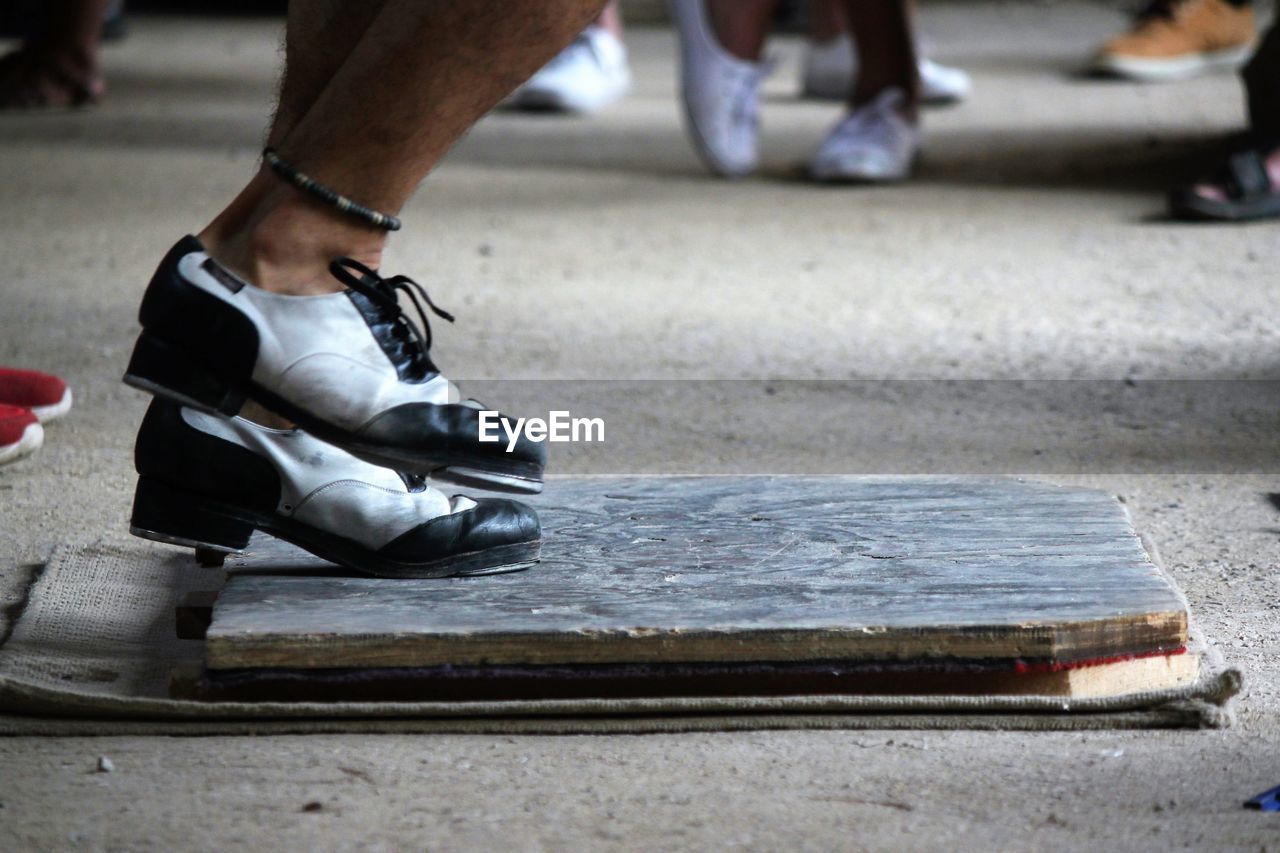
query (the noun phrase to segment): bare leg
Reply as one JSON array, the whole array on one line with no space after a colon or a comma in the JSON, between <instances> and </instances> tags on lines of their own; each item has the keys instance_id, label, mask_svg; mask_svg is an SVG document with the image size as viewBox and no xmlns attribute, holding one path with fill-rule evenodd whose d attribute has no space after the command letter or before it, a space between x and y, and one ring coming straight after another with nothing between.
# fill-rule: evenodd
<instances>
[{"instance_id":1,"label":"bare leg","mask_svg":"<svg viewBox=\"0 0 1280 853\"><path fill-rule=\"evenodd\" d=\"M13 52L0 59L0 108L33 108L47 106L72 106L96 100L105 89L98 72L97 57L103 20L109 0L61 0L50 4L48 30Z\"/></svg>"},{"instance_id":2,"label":"bare leg","mask_svg":"<svg viewBox=\"0 0 1280 853\"><path fill-rule=\"evenodd\" d=\"M826 44L843 34L847 31L840 0L811 0L808 6L809 10L809 39L816 44Z\"/></svg>"},{"instance_id":3,"label":"bare leg","mask_svg":"<svg viewBox=\"0 0 1280 853\"><path fill-rule=\"evenodd\" d=\"M301 171L375 209L395 214L443 154L476 120L568 43L600 8L602 0L473 0L443 4L424 4L410 0L386 0L308 109L287 132L271 134L281 154ZM223 228L222 216L201 235L215 257L257 285L277 292L299 294L333 292L342 287L327 274L328 262L338 255L349 255L377 267L387 235L262 174L265 192L230 218L247 221L237 229Z\"/></svg>"},{"instance_id":4,"label":"bare leg","mask_svg":"<svg viewBox=\"0 0 1280 853\"><path fill-rule=\"evenodd\" d=\"M277 148L311 107L354 48L384 5L383 0L353 3L342 0L309 0L290 4L285 40L285 68L277 107L268 135L267 145ZM252 253L251 238L254 233L255 216L260 215L269 196L280 189L280 179L263 167L239 194L199 235L202 243L220 257L247 257Z\"/></svg>"},{"instance_id":5,"label":"bare leg","mask_svg":"<svg viewBox=\"0 0 1280 853\"><path fill-rule=\"evenodd\" d=\"M617 0L610 0L594 21L597 25L609 31L619 39L623 39L623 20Z\"/></svg>"},{"instance_id":6,"label":"bare leg","mask_svg":"<svg viewBox=\"0 0 1280 853\"><path fill-rule=\"evenodd\" d=\"M778 4L777 0L706 0L708 17L720 45L731 54L740 59L757 62L761 57L765 40L771 27L772 19Z\"/></svg>"},{"instance_id":7,"label":"bare leg","mask_svg":"<svg viewBox=\"0 0 1280 853\"><path fill-rule=\"evenodd\" d=\"M919 98L918 66L913 34L912 11L906 0L844 0L845 18L854 38L859 59L859 73L848 103L855 109L871 101L886 88L899 87L906 95L905 116L912 121L916 121Z\"/></svg>"}]
</instances>

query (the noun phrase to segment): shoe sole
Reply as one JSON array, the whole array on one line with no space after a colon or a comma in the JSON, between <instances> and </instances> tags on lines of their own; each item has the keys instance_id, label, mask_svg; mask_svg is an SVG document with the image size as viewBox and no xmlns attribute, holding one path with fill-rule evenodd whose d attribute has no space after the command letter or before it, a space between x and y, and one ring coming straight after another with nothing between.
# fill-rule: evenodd
<instances>
[{"instance_id":1,"label":"shoe sole","mask_svg":"<svg viewBox=\"0 0 1280 853\"><path fill-rule=\"evenodd\" d=\"M141 478L136 489L130 528L132 534L149 540L221 553L237 553L245 548L253 531L257 530L294 545L322 559L363 575L392 579L422 579L497 574L525 570L539 561L541 539L503 545L420 563L405 563L380 557L345 539L307 525L175 489L153 480Z\"/></svg>"},{"instance_id":2,"label":"shoe sole","mask_svg":"<svg viewBox=\"0 0 1280 853\"><path fill-rule=\"evenodd\" d=\"M44 406L30 407L32 412L42 424L64 415L72 408L72 394L71 389L67 388L59 402Z\"/></svg>"},{"instance_id":3,"label":"shoe sole","mask_svg":"<svg viewBox=\"0 0 1280 853\"><path fill-rule=\"evenodd\" d=\"M1094 65L1097 71L1142 82L1157 82L1179 80L1217 71L1238 69L1249 59L1253 51L1252 45L1224 50L1167 59L1149 59L1109 55L1100 57Z\"/></svg>"},{"instance_id":4,"label":"shoe sole","mask_svg":"<svg viewBox=\"0 0 1280 853\"><path fill-rule=\"evenodd\" d=\"M910 171L900 175L886 176L860 172L835 172L831 173L815 171L811 169L809 175L812 180L819 183L835 185L863 186L884 185L890 185L904 182L910 178Z\"/></svg>"},{"instance_id":5,"label":"shoe sole","mask_svg":"<svg viewBox=\"0 0 1280 853\"><path fill-rule=\"evenodd\" d=\"M292 422L321 440L339 447L372 464L457 483L461 485L511 493L536 494L543 490L542 470L537 464L513 462L499 464L489 459L460 454L430 456L362 442L351 435L289 402L251 380L241 384L220 377L215 371L198 363L177 348L144 333L139 339L123 381L129 386L211 415L229 417L238 414L245 401L251 399ZM199 390L199 396L178 391L179 387Z\"/></svg>"},{"instance_id":6,"label":"shoe sole","mask_svg":"<svg viewBox=\"0 0 1280 853\"><path fill-rule=\"evenodd\" d=\"M0 448L0 464L8 463L30 454L37 450L42 446L45 432L39 423L28 424L17 442Z\"/></svg>"},{"instance_id":7,"label":"shoe sole","mask_svg":"<svg viewBox=\"0 0 1280 853\"><path fill-rule=\"evenodd\" d=\"M860 185L864 186L879 185L889 185L903 182L909 179L914 171L919 158L918 153L912 159L904 173L892 175L879 175L855 170L826 172L809 167L809 175L812 180L820 183L836 185Z\"/></svg>"}]
</instances>

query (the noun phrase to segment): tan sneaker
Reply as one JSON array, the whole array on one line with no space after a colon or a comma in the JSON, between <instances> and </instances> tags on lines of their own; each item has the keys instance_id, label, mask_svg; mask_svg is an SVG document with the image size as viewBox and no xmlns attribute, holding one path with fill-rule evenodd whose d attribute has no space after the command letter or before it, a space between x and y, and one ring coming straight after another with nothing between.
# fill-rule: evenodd
<instances>
[{"instance_id":1,"label":"tan sneaker","mask_svg":"<svg viewBox=\"0 0 1280 853\"><path fill-rule=\"evenodd\" d=\"M1112 38L1103 45L1095 61L1096 70L1140 81L1159 81L1185 78L1217 69L1233 69L1242 65L1250 56L1256 35L1254 12L1251 6L1234 6L1222 0L1165 0L1152 4L1139 16L1130 32Z\"/></svg>"}]
</instances>

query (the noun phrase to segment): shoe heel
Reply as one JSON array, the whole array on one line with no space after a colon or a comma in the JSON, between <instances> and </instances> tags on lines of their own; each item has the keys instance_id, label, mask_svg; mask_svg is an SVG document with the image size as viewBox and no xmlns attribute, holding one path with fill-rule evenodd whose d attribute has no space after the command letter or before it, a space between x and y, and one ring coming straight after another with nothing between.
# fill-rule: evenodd
<instances>
[{"instance_id":1,"label":"shoe heel","mask_svg":"<svg viewBox=\"0 0 1280 853\"><path fill-rule=\"evenodd\" d=\"M141 477L137 485L133 506L130 531L137 536L167 543L225 552L239 551L246 547L254 529L253 525L211 509L199 498L146 477Z\"/></svg>"},{"instance_id":2,"label":"shoe heel","mask_svg":"<svg viewBox=\"0 0 1280 853\"><path fill-rule=\"evenodd\" d=\"M187 353L145 332L138 339L123 380L126 384L155 395L168 398L206 413L230 416L238 414L246 400L246 394L233 387Z\"/></svg>"}]
</instances>

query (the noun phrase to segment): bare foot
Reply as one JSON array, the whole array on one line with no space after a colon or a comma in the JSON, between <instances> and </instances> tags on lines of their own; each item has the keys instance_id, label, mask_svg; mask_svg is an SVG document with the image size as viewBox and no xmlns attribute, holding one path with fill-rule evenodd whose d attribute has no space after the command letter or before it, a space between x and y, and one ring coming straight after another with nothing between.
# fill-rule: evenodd
<instances>
[{"instance_id":1,"label":"bare foot","mask_svg":"<svg viewBox=\"0 0 1280 853\"><path fill-rule=\"evenodd\" d=\"M105 86L97 72L96 63L78 50L58 50L41 46L25 46L0 58L0 109L28 109L77 106L96 101L104 94Z\"/></svg>"},{"instance_id":2,"label":"bare foot","mask_svg":"<svg viewBox=\"0 0 1280 853\"><path fill-rule=\"evenodd\" d=\"M1223 202L1230 200L1228 188L1224 184L1207 181L1202 181L1192 186L1191 191L1195 194L1208 200ZM1269 154L1263 161L1272 191L1280 191L1280 146Z\"/></svg>"}]
</instances>

